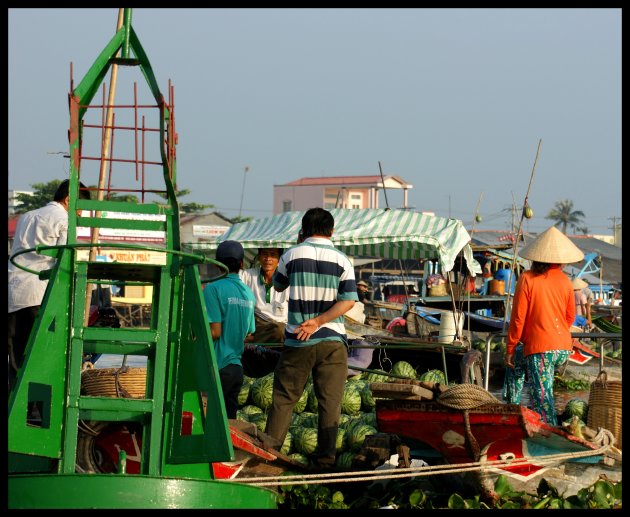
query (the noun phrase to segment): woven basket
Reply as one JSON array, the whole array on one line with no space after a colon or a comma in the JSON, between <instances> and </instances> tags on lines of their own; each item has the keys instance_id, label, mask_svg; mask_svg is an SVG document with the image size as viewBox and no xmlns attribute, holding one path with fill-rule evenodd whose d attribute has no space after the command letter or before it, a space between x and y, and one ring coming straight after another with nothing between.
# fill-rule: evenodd
<instances>
[{"instance_id":1,"label":"woven basket","mask_svg":"<svg viewBox=\"0 0 630 517\"><path fill-rule=\"evenodd\" d=\"M587 425L594 429L601 427L611 431L616 440L615 447L622 449L622 381L608 381L606 371L601 371L596 380L591 384L588 405Z\"/></svg>"},{"instance_id":2,"label":"woven basket","mask_svg":"<svg viewBox=\"0 0 630 517\"><path fill-rule=\"evenodd\" d=\"M81 392L85 395L92 396L122 398L144 398L146 390L146 368L136 367L135 368L129 367L125 372L119 368L105 368L99 369L95 368L83 370L81 378Z\"/></svg>"},{"instance_id":3,"label":"woven basket","mask_svg":"<svg viewBox=\"0 0 630 517\"><path fill-rule=\"evenodd\" d=\"M441 284L428 288L428 296L447 296L447 291L446 284Z\"/></svg>"}]
</instances>

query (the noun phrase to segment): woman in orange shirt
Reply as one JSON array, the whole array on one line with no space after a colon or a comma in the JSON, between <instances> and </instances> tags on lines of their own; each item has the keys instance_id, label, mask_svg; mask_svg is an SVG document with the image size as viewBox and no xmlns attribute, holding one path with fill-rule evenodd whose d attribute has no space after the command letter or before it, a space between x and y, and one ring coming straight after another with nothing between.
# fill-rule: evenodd
<instances>
[{"instance_id":1,"label":"woman in orange shirt","mask_svg":"<svg viewBox=\"0 0 630 517\"><path fill-rule=\"evenodd\" d=\"M555 369L566 362L572 350L571 325L575 318L575 301L572 284L568 277L562 270L562 265L581 261L584 255L569 239L556 228L552 226L521 250L519 256L532 261L531 269L521 275L516 286L508 331L505 360L506 368L503 391L503 397L508 403L519 404L525 376L527 374L532 408L541 415L542 420L552 425L557 425L553 390Z\"/></svg>"}]
</instances>

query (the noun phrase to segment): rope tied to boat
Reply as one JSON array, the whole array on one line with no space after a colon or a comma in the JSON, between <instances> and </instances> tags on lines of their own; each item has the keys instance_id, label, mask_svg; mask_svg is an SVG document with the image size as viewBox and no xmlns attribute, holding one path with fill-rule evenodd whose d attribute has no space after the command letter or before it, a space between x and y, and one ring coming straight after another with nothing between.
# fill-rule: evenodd
<instances>
[{"instance_id":1,"label":"rope tied to boat","mask_svg":"<svg viewBox=\"0 0 630 517\"><path fill-rule=\"evenodd\" d=\"M380 479L388 480L405 478L480 471L490 468L513 467L529 464L530 459L522 457L454 464L428 465L417 467L398 468L391 470L379 470L357 471L311 474L286 473L279 476L247 477L237 477L220 481L224 482L233 482L257 486L279 486L301 484L308 484L363 482ZM604 445L598 449L537 456L535 461L539 465L547 465L552 466L564 462L603 454L610 449L611 445Z\"/></svg>"},{"instance_id":2,"label":"rope tied to boat","mask_svg":"<svg viewBox=\"0 0 630 517\"><path fill-rule=\"evenodd\" d=\"M454 409L467 410L490 404L500 404L501 402L489 392L482 387L476 384L465 383L465 384L454 385L444 392L437 398L437 402L442 405Z\"/></svg>"},{"instance_id":3,"label":"rope tied to boat","mask_svg":"<svg viewBox=\"0 0 630 517\"><path fill-rule=\"evenodd\" d=\"M469 453L477 462L480 457L480 448L477 441L474 436L470 425L469 410L483 405L501 403L494 396L482 387L476 384L466 383L452 386L437 398L438 403L449 408L462 410L463 414L466 440L466 444Z\"/></svg>"}]
</instances>

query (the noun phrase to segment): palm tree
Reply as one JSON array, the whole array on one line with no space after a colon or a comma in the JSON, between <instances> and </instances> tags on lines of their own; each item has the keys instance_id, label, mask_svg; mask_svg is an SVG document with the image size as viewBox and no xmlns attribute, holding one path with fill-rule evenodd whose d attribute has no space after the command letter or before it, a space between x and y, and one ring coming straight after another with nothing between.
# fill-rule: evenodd
<instances>
[{"instance_id":1,"label":"palm tree","mask_svg":"<svg viewBox=\"0 0 630 517\"><path fill-rule=\"evenodd\" d=\"M554 226L561 227L561 231L565 234L568 226L570 225L574 228L581 223L586 214L579 210L573 210L573 201L567 199L565 200L556 202L554 206L549 212L545 219L555 220Z\"/></svg>"}]
</instances>

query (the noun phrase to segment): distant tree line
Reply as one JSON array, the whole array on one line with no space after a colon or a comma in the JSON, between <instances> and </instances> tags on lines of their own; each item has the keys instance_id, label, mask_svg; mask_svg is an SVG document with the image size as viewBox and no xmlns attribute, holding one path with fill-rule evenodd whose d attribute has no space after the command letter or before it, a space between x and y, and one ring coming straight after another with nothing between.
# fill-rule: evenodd
<instances>
[{"instance_id":1,"label":"distant tree line","mask_svg":"<svg viewBox=\"0 0 630 517\"><path fill-rule=\"evenodd\" d=\"M46 183L37 183L31 184L33 191L32 195L22 193L16 194L16 200L19 204L15 210L15 214L21 214L44 206L53 199L54 194L62 180L53 180ZM207 209L215 207L211 204L192 203L179 203L180 214L191 214L200 213ZM125 195L114 192L110 192L107 199L124 202L138 203L139 201L135 195ZM190 189L182 189L175 192L178 199L189 194ZM166 200L168 195L158 193L159 196ZM89 186L89 188L96 188L96 186ZM225 219L230 219L220 214Z\"/></svg>"},{"instance_id":2,"label":"distant tree line","mask_svg":"<svg viewBox=\"0 0 630 517\"><path fill-rule=\"evenodd\" d=\"M574 202L567 199L556 202L554 206L545 218L554 221L554 226L558 227L566 235L568 225L577 233L588 234L588 229L586 225L582 225L585 215L583 211L579 210L573 210Z\"/></svg>"}]
</instances>

